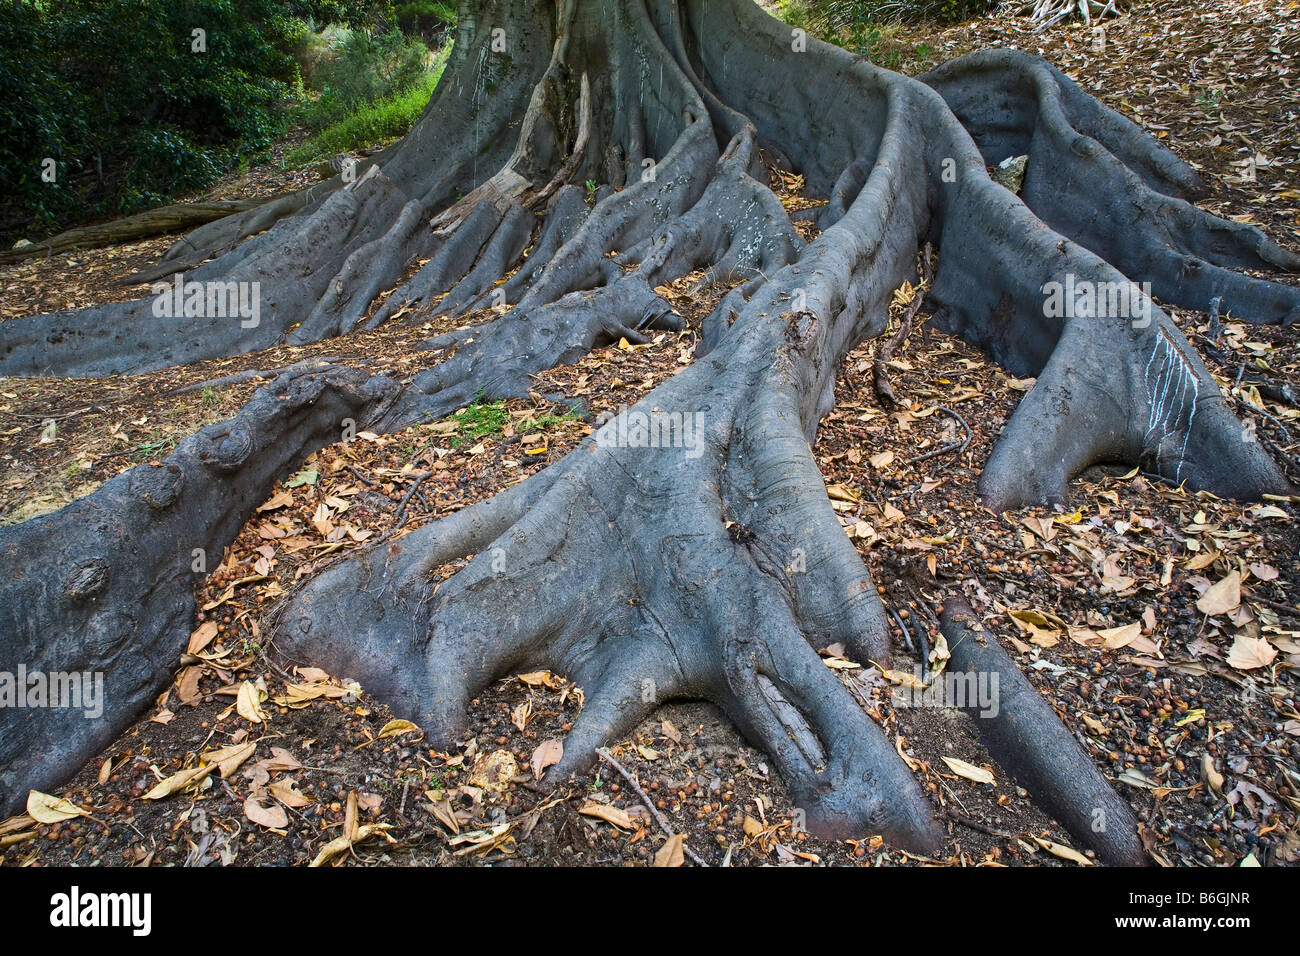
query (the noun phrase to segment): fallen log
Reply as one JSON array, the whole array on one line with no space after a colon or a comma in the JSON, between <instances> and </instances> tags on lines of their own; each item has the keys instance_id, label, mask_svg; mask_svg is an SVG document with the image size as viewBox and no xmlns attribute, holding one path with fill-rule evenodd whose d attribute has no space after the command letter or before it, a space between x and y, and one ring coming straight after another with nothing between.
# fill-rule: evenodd
<instances>
[{"instance_id":1,"label":"fallen log","mask_svg":"<svg viewBox=\"0 0 1300 956\"><path fill-rule=\"evenodd\" d=\"M74 228L32 244L0 252L0 266L76 249L88 249L148 238L174 232L186 231L233 214L256 208L276 197L261 199L228 200L171 204L109 222Z\"/></svg>"}]
</instances>

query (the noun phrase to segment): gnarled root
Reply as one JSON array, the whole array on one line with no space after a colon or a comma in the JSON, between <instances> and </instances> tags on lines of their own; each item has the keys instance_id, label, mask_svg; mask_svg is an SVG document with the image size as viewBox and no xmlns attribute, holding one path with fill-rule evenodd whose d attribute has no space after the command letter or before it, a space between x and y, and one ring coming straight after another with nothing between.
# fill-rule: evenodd
<instances>
[{"instance_id":1,"label":"gnarled root","mask_svg":"<svg viewBox=\"0 0 1300 956\"><path fill-rule=\"evenodd\" d=\"M284 604L275 629L281 649L360 681L447 746L455 740L474 692L512 669L548 665L580 683L588 701L548 779L563 780L666 698L709 698L771 754L814 831L838 836L877 831L899 845L931 853L943 840L923 793L884 736L815 653L836 642L861 661L889 661L887 619L865 567L832 511L809 446L834 401L836 371L851 348L886 329L890 301L928 240L939 250L929 301L941 306L936 322L983 346L1012 373L1039 377L998 442L980 484L995 509L1066 496L1070 477L1094 462L1140 463L1174 480L1241 497L1291 490L1274 461L1251 441L1180 331L1130 279L1200 303L1212 292L1260 321L1289 321L1295 289L1213 271L1227 266L1296 264L1256 233L1205 216L1182 202L1201 185L1187 167L1037 61L1018 53L965 60L918 83L814 40L804 49L748 0L608 0L585 4L489 0L487 13L525 31L514 72L492 64L484 37L490 19L466 18L437 112L474 150L435 160L427 129L354 184L194 271L199 278L272 278L273 319L235 344L301 341L353 328L417 257L430 259L369 321L377 324L414 305L453 312L512 306L503 315L428 343L450 355L408 383L306 371L263 390L236 420L192 438L161 468L136 469L61 512L0 532L0 554L20 573L0 585L0 664L115 672L109 719L78 727L48 716L0 734L0 777L9 806L19 788L55 780L123 725L164 681L191 623L189 552L223 548L275 479L352 417L359 427L391 429L447 413L476 397L523 394L531 373L575 358L600 340L682 325L655 288L699 268L713 281L738 282L708 319L696 363L611 420L566 459L490 501L348 557L310 581ZM51 326L6 322L1 371L137 369L224 353L234 334L182 322L144 324L134 331L99 324L116 307ZM1108 832L1094 844L1109 860L1137 862L1128 816L1077 760L1005 658L982 656L971 642L957 661L1003 674L1008 718L987 728L997 749L1027 726L1043 744L1020 770L1029 786L1060 788L1058 813L1077 829L1093 806L1105 808ZM763 179L757 144L773 145L827 203L814 241L804 242ZM1024 200L988 179L985 160L1029 152ZM1121 242L1095 227L1085 195L1133 229ZM535 249L503 287L492 276L519 261L546 196L551 196ZM498 83L518 102L479 112L480 81ZM1062 754L1080 768L1074 790L1041 769ZM508 118L520 135L480 140L479 120ZM601 183L590 210L569 177ZM436 568L473 554L466 568L435 585ZM1054 193L1046 173L1079 164ZM1207 264L1174 275L1189 255ZM824 109L848 97L849 115Z\"/></svg>"},{"instance_id":2,"label":"gnarled root","mask_svg":"<svg viewBox=\"0 0 1300 956\"><path fill-rule=\"evenodd\" d=\"M1053 813L1077 839L1096 850L1103 861L1113 865L1136 866L1149 865L1150 859L1143 846L1132 811L1102 776L1059 719L1000 646L992 634L984 630L963 597L948 596L939 617L951 655L947 669L959 680L977 678L997 688L994 706L968 706L963 708L971 716L989 753L1025 787L1038 802Z\"/></svg>"},{"instance_id":3,"label":"gnarled root","mask_svg":"<svg viewBox=\"0 0 1300 956\"><path fill-rule=\"evenodd\" d=\"M49 789L105 747L169 682L194 624L194 589L202 573L220 563L223 552L278 480L316 448L340 439L351 421L361 428L391 404L399 388L395 382L348 369L330 367L285 375L260 390L236 417L185 439L168 459L129 470L61 510L0 531L0 672L100 675L99 714L88 720L82 710L50 707L33 710L0 707L0 816L17 811L30 788Z\"/></svg>"},{"instance_id":4,"label":"gnarled root","mask_svg":"<svg viewBox=\"0 0 1300 956\"><path fill-rule=\"evenodd\" d=\"M1155 297L1185 307L1207 311L1213 298L1222 297L1224 307L1247 321L1278 325L1300 321L1300 289L1237 274L1234 269L1300 271L1300 256L1273 243L1256 227L1212 216L1185 200L1205 191L1198 175L1131 122L1081 91L1073 81L1041 58L1016 50L987 50L956 59L919 78L939 92L992 166L1009 157L1028 155L1020 197L1041 221L1113 265L1120 273L1149 281Z\"/></svg>"}]
</instances>

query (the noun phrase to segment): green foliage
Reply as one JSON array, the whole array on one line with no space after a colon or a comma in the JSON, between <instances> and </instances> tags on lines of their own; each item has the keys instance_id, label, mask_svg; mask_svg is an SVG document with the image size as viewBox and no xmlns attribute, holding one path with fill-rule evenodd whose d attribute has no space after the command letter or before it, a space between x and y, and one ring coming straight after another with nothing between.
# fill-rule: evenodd
<instances>
[{"instance_id":1,"label":"green foliage","mask_svg":"<svg viewBox=\"0 0 1300 956\"><path fill-rule=\"evenodd\" d=\"M776 15L791 26L803 29L809 32L817 32L820 14L819 7L824 5L824 0L820 3L815 0L779 0L775 8Z\"/></svg>"},{"instance_id":2,"label":"green foliage","mask_svg":"<svg viewBox=\"0 0 1300 956\"><path fill-rule=\"evenodd\" d=\"M509 413L503 400L493 403L483 403L481 392L476 401L450 418L457 425L456 436L451 441L452 448L458 448L465 441L502 433L509 421Z\"/></svg>"},{"instance_id":3,"label":"green foliage","mask_svg":"<svg viewBox=\"0 0 1300 956\"><path fill-rule=\"evenodd\" d=\"M348 152L372 147L404 135L421 115L431 96L441 73L440 65L434 71L429 73L415 86L403 93L367 105L331 124L289 154L285 161L290 165L305 165L341 152Z\"/></svg>"},{"instance_id":4,"label":"green foliage","mask_svg":"<svg viewBox=\"0 0 1300 956\"><path fill-rule=\"evenodd\" d=\"M386 0L48 0L0 5L0 87L6 94L0 117L0 179L5 185L0 207L0 241L36 237L90 216L130 213L206 185L243 158L267 148L285 126L288 106L301 96L301 81L295 55L310 35L308 24L335 21L365 24L392 10ZM54 160L54 182L45 181L46 159Z\"/></svg>"},{"instance_id":5,"label":"green foliage","mask_svg":"<svg viewBox=\"0 0 1300 956\"><path fill-rule=\"evenodd\" d=\"M577 411L573 409L559 416L546 415L524 425L521 429L522 433L527 434L541 431L571 422L583 420L583 416Z\"/></svg>"},{"instance_id":6,"label":"green foliage","mask_svg":"<svg viewBox=\"0 0 1300 956\"><path fill-rule=\"evenodd\" d=\"M320 129L363 107L407 92L426 78L430 68L428 48L418 38L405 36L399 29L377 34L364 30L354 29L345 32L332 53L316 70L312 81L321 88L321 95L311 113L310 121L315 128Z\"/></svg>"},{"instance_id":7,"label":"green foliage","mask_svg":"<svg viewBox=\"0 0 1300 956\"><path fill-rule=\"evenodd\" d=\"M923 21L946 23L956 23L981 15L993 5L994 0L829 0L808 5L815 7L813 21L822 31L831 35L852 34L859 31L864 31L874 24Z\"/></svg>"},{"instance_id":8,"label":"green foliage","mask_svg":"<svg viewBox=\"0 0 1300 956\"><path fill-rule=\"evenodd\" d=\"M400 3L394 8L398 26L404 33L429 37L442 33L455 25L457 17L456 3L439 0L415 0L415 2Z\"/></svg>"}]
</instances>

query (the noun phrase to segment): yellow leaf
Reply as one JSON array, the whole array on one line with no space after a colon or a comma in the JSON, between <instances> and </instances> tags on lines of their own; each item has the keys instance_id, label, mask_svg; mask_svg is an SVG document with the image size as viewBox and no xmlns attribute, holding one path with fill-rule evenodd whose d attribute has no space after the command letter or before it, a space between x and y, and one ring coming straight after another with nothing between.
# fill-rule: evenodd
<instances>
[{"instance_id":1,"label":"yellow leaf","mask_svg":"<svg viewBox=\"0 0 1300 956\"><path fill-rule=\"evenodd\" d=\"M859 491L849 488L837 483L827 486L827 496L832 499L851 503L855 503L860 499L861 495Z\"/></svg>"},{"instance_id":2,"label":"yellow leaf","mask_svg":"<svg viewBox=\"0 0 1300 956\"><path fill-rule=\"evenodd\" d=\"M214 764L207 764L181 771L166 778L157 784L142 797L147 800L155 800L164 798L200 782L210 774L218 766Z\"/></svg>"},{"instance_id":3,"label":"yellow leaf","mask_svg":"<svg viewBox=\"0 0 1300 956\"><path fill-rule=\"evenodd\" d=\"M560 689L563 685L563 681L556 677L548 670L540 671L517 675L517 679L529 686L544 686L554 689Z\"/></svg>"},{"instance_id":4,"label":"yellow leaf","mask_svg":"<svg viewBox=\"0 0 1300 956\"><path fill-rule=\"evenodd\" d=\"M218 626L216 622L211 620L205 622L191 634L187 648L187 653L193 655L197 654L202 650L217 636Z\"/></svg>"},{"instance_id":5,"label":"yellow leaf","mask_svg":"<svg viewBox=\"0 0 1300 956\"><path fill-rule=\"evenodd\" d=\"M1240 670L1256 669L1270 665L1277 655L1277 650L1264 638L1253 638L1238 634L1227 658L1227 663L1234 668Z\"/></svg>"},{"instance_id":6,"label":"yellow leaf","mask_svg":"<svg viewBox=\"0 0 1300 956\"><path fill-rule=\"evenodd\" d=\"M892 683L912 689L921 690L925 689L925 682L912 673L882 667L872 660L872 662L886 679Z\"/></svg>"},{"instance_id":7,"label":"yellow leaf","mask_svg":"<svg viewBox=\"0 0 1300 956\"><path fill-rule=\"evenodd\" d=\"M286 779L272 784L268 787L269 793L282 803L289 807L298 808L310 805L314 800L299 792L291 780Z\"/></svg>"},{"instance_id":8,"label":"yellow leaf","mask_svg":"<svg viewBox=\"0 0 1300 956\"><path fill-rule=\"evenodd\" d=\"M265 503L257 508L258 512L273 510L283 507L289 506L293 504L293 497L291 493L282 490Z\"/></svg>"},{"instance_id":9,"label":"yellow leaf","mask_svg":"<svg viewBox=\"0 0 1300 956\"><path fill-rule=\"evenodd\" d=\"M1093 862L1085 856L1072 848L1046 839L1036 837L1035 842L1040 846L1057 857L1075 862L1083 866L1093 866Z\"/></svg>"},{"instance_id":10,"label":"yellow leaf","mask_svg":"<svg viewBox=\"0 0 1300 956\"><path fill-rule=\"evenodd\" d=\"M325 845L308 867L320 867L335 857L348 851L354 843L359 843L377 834L392 843L397 842L385 832L390 829L392 825L384 823L363 825L356 832L354 840L350 841L344 835L336 838Z\"/></svg>"},{"instance_id":11,"label":"yellow leaf","mask_svg":"<svg viewBox=\"0 0 1300 956\"><path fill-rule=\"evenodd\" d=\"M227 779L255 752L256 746L255 742L248 742L244 744L234 745L205 753L200 756L200 762L207 764L215 764L218 768L222 778Z\"/></svg>"},{"instance_id":12,"label":"yellow leaf","mask_svg":"<svg viewBox=\"0 0 1300 956\"><path fill-rule=\"evenodd\" d=\"M684 835L676 834L669 837L662 847L657 851L653 859L652 866L657 867L680 867L684 865Z\"/></svg>"},{"instance_id":13,"label":"yellow leaf","mask_svg":"<svg viewBox=\"0 0 1300 956\"><path fill-rule=\"evenodd\" d=\"M250 681L243 681L240 686L238 691L236 707L238 714L253 723L259 723L266 721L266 716L260 707L260 693Z\"/></svg>"},{"instance_id":14,"label":"yellow leaf","mask_svg":"<svg viewBox=\"0 0 1300 956\"><path fill-rule=\"evenodd\" d=\"M995 782L995 778L992 772L984 768L979 767L957 758L942 756L944 761L954 773L978 783L991 784Z\"/></svg>"},{"instance_id":15,"label":"yellow leaf","mask_svg":"<svg viewBox=\"0 0 1300 956\"><path fill-rule=\"evenodd\" d=\"M634 829L635 825L627 813L622 809L593 801L589 801L577 811L583 815L595 817L603 820L623 829Z\"/></svg>"},{"instance_id":16,"label":"yellow leaf","mask_svg":"<svg viewBox=\"0 0 1300 956\"><path fill-rule=\"evenodd\" d=\"M415 724L408 720L400 719L394 719L386 723L378 735L378 739L384 739L390 737L398 736L412 732L418 732L420 728Z\"/></svg>"},{"instance_id":17,"label":"yellow leaf","mask_svg":"<svg viewBox=\"0 0 1300 956\"><path fill-rule=\"evenodd\" d=\"M1207 752L1203 755L1201 764L1202 778L1213 793L1221 794L1225 778L1217 770L1213 756Z\"/></svg>"},{"instance_id":18,"label":"yellow leaf","mask_svg":"<svg viewBox=\"0 0 1300 956\"><path fill-rule=\"evenodd\" d=\"M27 798L26 809L29 816L39 823L46 824L56 824L80 816L89 816L88 812L65 799L52 796L39 791L31 790Z\"/></svg>"},{"instance_id":19,"label":"yellow leaf","mask_svg":"<svg viewBox=\"0 0 1300 956\"><path fill-rule=\"evenodd\" d=\"M1134 623L1127 625L1100 630L1069 627L1069 637L1076 643L1093 648L1115 650L1129 645L1141 635L1141 623Z\"/></svg>"},{"instance_id":20,"label":"yellow leaf","mask_svg":"<svg viewBox=\"0 0 1300 956\"><path fill-rule=\"evenodd\" d=\"M1008 612L1012 621L1030 636L1031 643L1044 647L1052 647L1058 643L1062 632L1068 631L1068 626L1058 618L1032 609L1016 609Z\"/></svg>"},{"instance_id":21,"label":"yellow leaf","mask_svg":"<svg viewBox=\"0 0 1300 956\"><path fill-rule=\"evenodd\" d=\"M1208 616L1227 613L1240 605L1241 595L1240 589L1241 581L1240 574L1234 570L1207 590L1196 603L1197 609Z\"/></svg>"}]
</instances>

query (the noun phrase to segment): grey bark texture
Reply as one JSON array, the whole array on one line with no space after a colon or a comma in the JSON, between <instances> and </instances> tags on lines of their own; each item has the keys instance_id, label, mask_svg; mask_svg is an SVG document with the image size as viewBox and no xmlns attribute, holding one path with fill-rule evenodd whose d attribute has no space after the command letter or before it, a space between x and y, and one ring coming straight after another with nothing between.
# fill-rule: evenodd
<instances>
[{"instance_id":1,"label":"grey bark texture","mask_svg":"<svg viewBox=\"0 0 1300 956\"><path fill-rule=\"evenodd\" d=\"M697 360L554 465L498 497L334 563L280 603L273 630L280 651L355 679L449 747L465 725L465 705L487 682L521 667L549 666L581 684L587 703L547 781L562 782L665 699L712 699L773 759L814 832L841 837L874 832L905 848L933 853L945 839L928 800L885 736L821 662L816 650L840 642L858 660L889 661L889 624L866 568L831 510L810 446L847 352L886 329L893 290L916 277L917 250L928 241L938 251L931 302L943 326L984 348L1013 374L1038 376L984 466L979 490L995 510L1067 498L1069 478L1095 462L1139 464L1173 480L1243 499L1293 490L1278 465L1233 415L1208 370L1168 316L1141 292L1127 311L1045 308L1045 288L1065 280L1111 290L1147 281L1159 297L1201 309L1215 296L1248 321L1294 322L1300 291L1231 269L1295 269L1300 262L1252 228L1214 218L1187 202L1202 186L1188 166L1036 56L1005 50L964 57L914 81L792 31L745 0L489 0L463 4L454 57L424 116L409 136L341 181L199 228L150 274L263 283L261 327L199 316L155 319L145 301L0 324L0 373L10 375L134 373L402 320L405 306L428 305L452 315L508 304L505 314L429 342L431 367L403 382L336 367L298 368L264 388L235 419L190 438L162 465L136 468L61 511L0 532L0 669L104 670L111 709L93 727L68 714L0 712L0 813L20 805L28 787L52 787L96 753L166 686L194 622L192 548L218 554L296 461L354 427L391 431L447 414L475 398L525 395L533 373L574 359L599 342L683 324L654 288L700 268L737 285L706 320ZM1114 811L1103 838L1079 824L1086 804L1043 766L1067 750L1056 718L991 642L968 661L1006 674L1015 699L989 741L995 754L1028 748L1027 784L1107 860L1143 862L1127 809L1094 768L1087 795ZM759 150L805 174L811 192L827 197L816 240L804 242L768 183ZM1020 196L990 180L985 164L1029 154ZM675 447L640 447L626 435L642 422L659 431L699 426ZM473 560L435 591L430 572L467 555Z\"/></svg>"}]
</instances>

